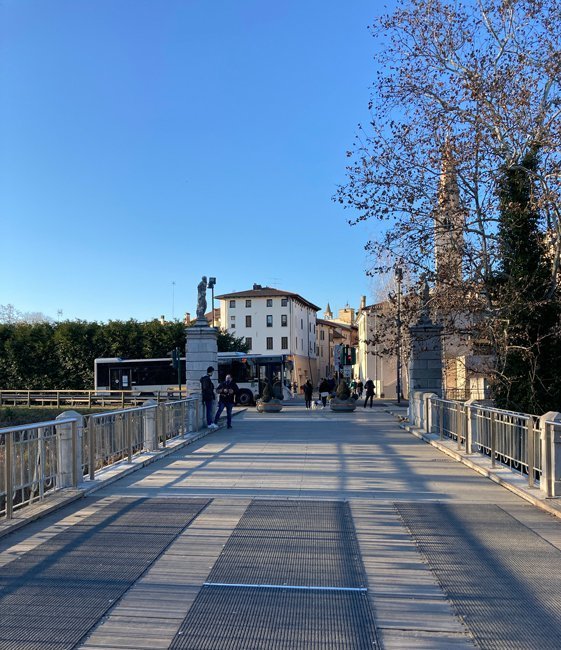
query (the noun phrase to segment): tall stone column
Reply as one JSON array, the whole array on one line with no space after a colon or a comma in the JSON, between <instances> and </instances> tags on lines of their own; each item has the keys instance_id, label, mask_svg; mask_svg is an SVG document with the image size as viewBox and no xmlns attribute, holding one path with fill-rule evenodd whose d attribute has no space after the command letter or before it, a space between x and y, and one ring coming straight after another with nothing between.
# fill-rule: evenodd
<instances>
[{"instance_id":1,"label":"tall stone column","mask_svg":"<svg viewBox=\"0 0 561 650\"><path fill-rule=\"evenodd\" d=\"M429 304L430 298L428 282L425 277L423 292L421 298L421 312L420 317L416 324L409 327L411 351L409 370L409 389L410 405L414 400L414 394L419 391L435 393L438 397L442 397L443 389L442 326L432 322L429 313Z\"/></svg>"}]
</instances>

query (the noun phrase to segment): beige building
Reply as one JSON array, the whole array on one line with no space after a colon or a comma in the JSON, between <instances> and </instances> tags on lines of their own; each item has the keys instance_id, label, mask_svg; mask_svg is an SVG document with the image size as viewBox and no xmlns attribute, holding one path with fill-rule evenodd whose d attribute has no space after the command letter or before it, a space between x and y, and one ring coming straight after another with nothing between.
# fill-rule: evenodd
<instances>
[{"instance_id":1,"label":"beige building","mask_svg":"<svg viewBox=\"0 0 561 650\"><path fill-rule=\"evenodd\" d=\"M215 296L220 302L220 321L222 328L234 336L243 337L249 345L249 352L264 355L285 355L292 364L291 383L304 384L309 378L315 386L318 380L317 359L317 349L316 312L321 309L298 294L256 284L251 289Z\"/></svg>"},{"instance_id":2,"label":"beige building","mask_svg":"<svg viewBox=\"0 0 561 650\"><path fill-rule=\"evenodd\" d=\"M324 378L335 377L337 372L337 366L334 353L336 346L340 345L357 346L357 328L355 322L355 310L348 305L344 308L339 310L337 318L333 316L329 303L324 313L324 319L317 319L318 327L318 335L317 339L318 351L318 369L320 378Z\"/></svg>"},{"instance_id":3,"label":"beige building","mask_svg":"<svg viewBox=\"0 0 561 650\"><path fill-rule=\"evenodd\" d=\"M374 382L376 396L395 400L397 396L397 365L395 315L391 311L389 303L385 302L366 306L366 297L363 296L356 320L358 331L357 363L354 374L364 382L369 378ZM408 362L407 327L403 330L401 376L402 395L408 395Z\"/></svg>"}]
</instances>

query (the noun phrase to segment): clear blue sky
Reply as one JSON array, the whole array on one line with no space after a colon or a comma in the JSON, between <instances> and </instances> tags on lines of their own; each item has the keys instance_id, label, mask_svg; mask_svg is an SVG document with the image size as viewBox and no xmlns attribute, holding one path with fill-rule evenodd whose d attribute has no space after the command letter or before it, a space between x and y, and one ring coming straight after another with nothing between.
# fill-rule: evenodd
<instances>
[{"instance_id":1,"label":"clear blue sky","mask_svg":"<svg viewBox=\"0 0 561 650\"><path fill-rule=\"evenodd\" d=\"M367 28L382 9L374 0L285 0L281 3L253 0L0 0L0 304L13 304L20 311L41 311L55 319L60 308L64 319L147 319L195 312L197 284L202 274L217 276L216 294L250 288L254 282L298 293L323 308L329 300L334 311L348 303L357 307L362 293L371 298L372 284L364 270L370 265L362 246L374 235L375 223L349 227L350 213L331 201L337 185L345 181L346 150L352 146L358 123L368 122L369 89L375 73L375 43Z\"/></svg>"}]
</instances>

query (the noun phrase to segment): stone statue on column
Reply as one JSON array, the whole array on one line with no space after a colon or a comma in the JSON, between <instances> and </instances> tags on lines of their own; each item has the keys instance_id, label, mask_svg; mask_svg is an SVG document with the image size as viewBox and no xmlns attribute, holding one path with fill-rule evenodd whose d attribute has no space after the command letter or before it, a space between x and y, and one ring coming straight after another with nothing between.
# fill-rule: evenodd
<instances>
[{"instance_id":1,"label":"stone statue on column","mask_svg":"<svg viewBox=\"0 0 561 650\"><path fill-rule=\"evenodd\" d=\"M206 295L207 285L207 277L203 275L201 281L198 285L198 295L196 315L197 315L197 320L201 321L205 321L205 314L207 307Z\"/></svg>"}]
</instances>

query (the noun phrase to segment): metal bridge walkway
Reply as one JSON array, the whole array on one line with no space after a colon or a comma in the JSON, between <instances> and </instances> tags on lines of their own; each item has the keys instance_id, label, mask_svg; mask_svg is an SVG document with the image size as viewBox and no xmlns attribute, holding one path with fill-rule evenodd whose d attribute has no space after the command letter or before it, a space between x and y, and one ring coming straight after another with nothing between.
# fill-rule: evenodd
<instances>
[{"instance_id":1,"label":"metal bridge walkway","mask_svg":"<svg viewBox=\"0 0 561 650\"><path fill-rule=\"evenodd\" d=\"M269 415L249 411L235 418L233 429L218 432L0 540L0 649L61 650L74 647L88 649L221 649L486 648L561 648L561 520L537 509L399 428L392 416L380 408L338 414L289 406L279 414Z\"/></svg>"}]
</instances>

